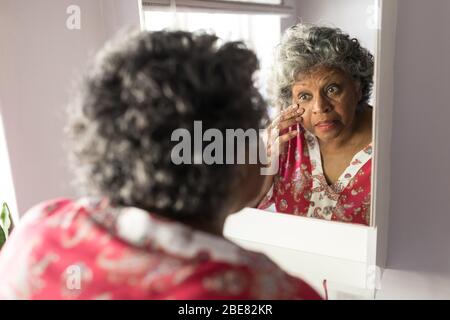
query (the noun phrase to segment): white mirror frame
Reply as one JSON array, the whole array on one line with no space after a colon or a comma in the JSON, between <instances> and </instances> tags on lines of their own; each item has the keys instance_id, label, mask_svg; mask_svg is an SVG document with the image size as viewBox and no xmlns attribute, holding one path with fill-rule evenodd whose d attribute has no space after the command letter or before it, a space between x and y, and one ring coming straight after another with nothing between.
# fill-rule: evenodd
<instances>
[{"instance_id":1,"label":"white mirror frame","mask_svg":"<svg viewBox=\"0 0 450 320\"><path fill-rule=\"evenodd\" d=\"M390 187L390 154L393 104L394 98L393 81L397 4L397 0L379 0L379 20L377 53L375 67L375 82L374 93L375 101L373 135L374 151L372 165L372 211L370 227L307 218L284 214L267 212L255 209L246 209L229 217L225 223L224 236L248 249L265 253L288 272L307 281L324 295L323 280L327 280L328 298L333 299L362 298L374 299L381 280L382 272L386 262Z\"/></svg>"}]
</instances>

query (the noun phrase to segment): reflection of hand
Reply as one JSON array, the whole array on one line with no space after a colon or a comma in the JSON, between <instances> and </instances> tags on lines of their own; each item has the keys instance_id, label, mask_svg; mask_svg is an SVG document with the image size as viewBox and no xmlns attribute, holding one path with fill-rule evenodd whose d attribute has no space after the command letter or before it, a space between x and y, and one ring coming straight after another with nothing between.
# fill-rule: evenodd
<instances>
[{"instance_id":1,"label":"reflection of hand","mask_svg":"<svg viewBox=\"0 0 450 320\"><path fill-rule=\"evenodd\" d=\"M273 159L277 159L279 155L285 152L286 143L293 138L298 135L298 130L292 130L286 131L286 129L291 127L297 124L301 124L303 121L302 115L306 111L297 104L295 104L282 111L272 122L267 129L267 135L268 139L267 148L267 153L271 163Z\"/></svg>"},{"instance_id":2,"label":"reflection of hand","mask_svg":"<svg viewBox=\"0 0 450 320\"><path fill-rule=\"evenodd\" d=\"M280 153L285 152L286 143L298 134L298 130L285 131L286 129L303 122L302 115L306 111L297 104L289 107L280 113L272 122L266 130L267 140L267 155L269 162L269 169L263 173L266 177L261 190L258 203L260 203L266 195L272 186L274 177L278 171L278 161Z\"/></svg>"}]
</instances>

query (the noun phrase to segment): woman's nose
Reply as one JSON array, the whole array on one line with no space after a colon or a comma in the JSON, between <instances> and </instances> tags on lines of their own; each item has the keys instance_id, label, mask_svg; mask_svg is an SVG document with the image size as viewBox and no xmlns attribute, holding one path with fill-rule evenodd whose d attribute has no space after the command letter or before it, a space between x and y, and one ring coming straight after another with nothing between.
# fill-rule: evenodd
<instances>
[{"instance_id":1,"label":"woman's nose","mask_svg":"<svg viewBox=\"0 0 450 320\"><path fill-rule=\"evenodd\" d=\"M331 105L327 99L321 96L318 96L315 101L313 107L312 112L315 114L323 113L327 113L331 111L332 110L332 106Z\"/></svg>"}]
</instances>

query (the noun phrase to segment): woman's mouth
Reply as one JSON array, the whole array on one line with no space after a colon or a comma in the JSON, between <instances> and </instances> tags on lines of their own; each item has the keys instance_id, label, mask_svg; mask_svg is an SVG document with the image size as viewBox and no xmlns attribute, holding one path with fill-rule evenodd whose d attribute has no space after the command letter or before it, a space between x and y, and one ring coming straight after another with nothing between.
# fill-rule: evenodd
<instances>
[{"instance_id":1,"label":"woman's mouth","mask_svg":"<svg viewBox=\"0 0 450 320\"><path fill-rule=\"evenodd\" d=\"M321 121L316 124L315 127L321 131L329 131L335 128L337 124L337 121L333 121L330 120L326 121Z\"/></svg>"}]
</instances>

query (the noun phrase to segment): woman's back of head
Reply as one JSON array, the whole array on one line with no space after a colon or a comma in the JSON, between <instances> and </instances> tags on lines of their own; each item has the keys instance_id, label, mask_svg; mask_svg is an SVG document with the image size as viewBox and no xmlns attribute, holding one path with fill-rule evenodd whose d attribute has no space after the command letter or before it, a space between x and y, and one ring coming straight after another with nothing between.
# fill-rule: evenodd
<instances>
[{"instance_id":1,"label":"woman's back of head","mask_svg":"<svg viewBox=\"0 0 450 320\"><path fill-rule=\"evenodd\" d=\"M226 207L237 180L239 166L222 164L173 164L172 151L176 143L170 138L176 129L186 129L194 139L194 121L201 121L203 131L213 127L225 134L225 129L259 129L266 114L266 105L253 83L252 77L259 65L254 53L238 42L220 44L214 35L176 31L155 32L142 32L113 41L101 51L84 80L80 95L70 109L69 130L71 141L72 158L78 183L84 195L108 197L113 204L138 207L175 219L197 219L201 212L203 219L213 218L206 216L217 214ZM192 152L191 159L197 156Z\"/></svg>"}]
</instances>

